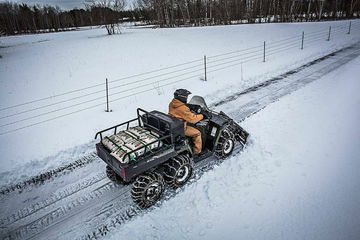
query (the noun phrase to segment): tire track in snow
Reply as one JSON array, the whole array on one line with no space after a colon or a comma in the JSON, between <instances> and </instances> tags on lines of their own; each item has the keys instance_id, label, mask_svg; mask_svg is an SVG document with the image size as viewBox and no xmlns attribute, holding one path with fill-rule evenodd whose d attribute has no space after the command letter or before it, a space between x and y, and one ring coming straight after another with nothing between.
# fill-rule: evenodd
<instances>
[{"instance_id":1,"label":"tire track in snow","mask_svg":"<svg viewBox=\"0 0 360 240\"><path fill-rule=\"evenodd\" d=\"M96 176L92 178L88 179L71 187L61 191L50 197L40 202L37 202L26 208L20 210L4 219L0 219L0 227L5 227L15 222L31 215L49 206L54 204L59 201L68 197L82 190L87 188L100 181L106 178L106 174L105 173L101 173Z\"/></svg>"},{"instance_id":2,"label":"tire track in snow","mask_svg":"<svg viewBox=\"0 0 360 240\"><path fill-rule=\"evenodd\" d=\"M22 182L16 184L11 186L6 187L1 190L0 191L0 195L4 195L12 192L18 190L23 190L28 187L34 185L39 185L43 184L56 177L62 176L63 175L68 174L68 173L85 166L93 162L98 158L95 152L92 153L64 166L42 173Z\"/></svg>"},{"instance_id":3,"label":"tire track in snow","mask_svg":"<svg viewBox=\"0 0 360 240\"><path fill-rule=\"evenodd\" d=\"M350 46L331 53L320 58L316 59L297 68L289 71L285 73L270 79L251 87L237 93L231 95L221 100L210 105L211 108L220 106L232 101L236 100L237 98L241 96L258 90L262 88L267 87L293 75L311 66L321 62L334 56L340 53L353 48L357 43L355 44Z\"/></svg>"},{"instance_id":4,"label":"tire track in snow","mask_svg":"<svg viewBox=\"0 0 360 240\"><path fill-rule=\"evenodd\" d=\"M6 239L20 239L33 237L37 234L58 223L80 212L85 211L89 209L93 206L100 205L104 203L103 201L99 201L104 194L112 191L116 188L121 188L120 190L114 199L116 199L123 195L127 191L125 187L119 186L112 182L107 181L96 189L90 192L85 194L81 197L75 199L75 200L55 208L55 209L40 216L34 220L30 217L30 222L25 224L18 224L21 226L16 226L17 224L9 226L10 231L2 236Z\"/></svg>"},{"instance_id":5,"label":"tire track in snow","mask_svg":"<svg viewBox=\"0 0 360 240\"><path fill-rule=\"evenodd\" d=\"M261 98L255 99L242 106L240 112L235 112L234 115L240 116L238 120L240 122L244 120L254 114L255 114L263 109L268 105L278 100L282 97L291 93L297 90L318 79L332 71L340 67L359 56L360 56L360 49L356 49L355 51L339 59L335 62L330 63L319 70L307 74L300 79L284 86L280 86L274 85L272 90L267 94L263 95ZM349 50L353 50L354 48L348 48ZM360 44L357 46L360 48Z\"/></svg>"}]
</instances>

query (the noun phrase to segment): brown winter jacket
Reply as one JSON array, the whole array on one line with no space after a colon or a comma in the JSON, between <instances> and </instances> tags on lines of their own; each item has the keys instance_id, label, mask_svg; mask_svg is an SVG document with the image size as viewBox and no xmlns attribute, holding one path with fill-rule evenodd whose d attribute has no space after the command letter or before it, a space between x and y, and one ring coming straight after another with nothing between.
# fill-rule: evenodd
<instances>
[{"instance_id":1,"label":"brown winter jacket","mask_svg":"<svg viewBox=\"0 0 360 240\"><path fill-rule=\"evenodd\" d=\"M202 120L203 119L203 115L201 114L195 114L191 112L188 106L187 106L182 102L174 98L170 103L169 106L169 115L184 121L184 126L186 130L186 128L187 122L192 123L196 123Z\"/></svg>"}]
</instances>

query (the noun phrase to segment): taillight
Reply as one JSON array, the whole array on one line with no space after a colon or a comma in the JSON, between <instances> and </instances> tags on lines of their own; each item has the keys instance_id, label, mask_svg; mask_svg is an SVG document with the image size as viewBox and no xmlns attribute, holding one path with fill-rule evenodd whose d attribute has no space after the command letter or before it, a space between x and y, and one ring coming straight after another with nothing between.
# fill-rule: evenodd
<instances>
[{"instance_id":1,"label":"taillight","mask_svg":"<svg viewBox=\"0 0 360 240\"><path fill-rule=\"evenodd\" d=\"M97 155L99 155L100 149L98 145L96 145L96 149Z\"/></svg>"},{"instance_id":2,"label":"taillight","mask_svg":"<svg viewBox=\"0 0 360 240\"><path fill-rule=\"evenodd\" d=\"M121 171L123 179L125 179L126 175L125 177L125 170L126 169L122 168L122 173Z\"/></svg>"}]
</instances>

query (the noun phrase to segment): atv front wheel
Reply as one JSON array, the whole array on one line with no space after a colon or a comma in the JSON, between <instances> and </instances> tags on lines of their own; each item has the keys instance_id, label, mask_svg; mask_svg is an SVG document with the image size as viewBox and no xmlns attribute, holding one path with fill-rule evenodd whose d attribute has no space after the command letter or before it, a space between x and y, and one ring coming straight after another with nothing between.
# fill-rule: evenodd
<instances>
[{"instance_id":1,"label":"atv front wheel","mask_svg":"<svg viewBox=\"0 0 360 240\"><path fill-rule=\"evenodd\" d=\"M120 184L125 184L123 185L128 184L111 168L108 164L106 167L106 174L108 178L112 181Z\"/></svg>"},{"instance_id":2,"label":"atv front wheel","mask_svg":"<svg viewBox=\"0 0 360 240\"><path fill-rule=\"evenodd\" d=\"M134 201L142 208L147 208L151 206L157 202L160 198L162 194L164 191L164 182L163 177L159 174L155 172L150 172L152 173L141 174L143 175L138 176L134 182L133 182L131 194Z\"/></svg>"},{"instance_id":3,"label":"atv front wheel","mask_svg":"<svg viewBox=\"0 0 360 240\"><path fill-rule=\"evenodd\" d=\"M165 165L164 177L165 181L169 186L173 188L177 188L181 187L186 184L186 183L190 178L192 176L193 170L193 163L191 159L187 156L185 155L180 155L175 157L167 163Z\"/></svg>"},{"instance_id":4,"label":"atv front wheel","mask_svg":"<svg viewBox=\"0 0 360 240\"><path fill-rule=\"evenodd\" d=\"M234 134L230 131L228 129L224 129L221 134L220 139L219 137L218 143L216 147L215 154L218 158L225 158L231 155L234 149L235 145L235 141Z\"/></svg>"}]
</instances>

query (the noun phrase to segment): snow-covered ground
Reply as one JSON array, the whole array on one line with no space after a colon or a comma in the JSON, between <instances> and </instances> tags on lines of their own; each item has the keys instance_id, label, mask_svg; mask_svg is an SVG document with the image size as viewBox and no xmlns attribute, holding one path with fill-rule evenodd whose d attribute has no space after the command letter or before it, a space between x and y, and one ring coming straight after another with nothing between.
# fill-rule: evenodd
<instances>
[{"instance_id":1,"label":"snow-covered ground","mask_svg":"<svg viewBox=\"0 0 360 240\"><path fill-rule=\"evenodd\" d=\"M38 161L28 161L24 158L17 171L4 171L0 176L1 185L12 184L15 188L2 188L0 194L0 238L11 239L35 238L40 239L86 239L97 238L108 232L112 239L130 238L135 239L195 239L199 238L248 239L354 239L358 236L359 208L356 204L359 200L358 172L359 168L358 138L360 134L356 124L359 120L359 82L360 42L319 59L324 53L335 51L336 46L345 46L360 39L348 39L349 35L339 35L343 38L308 52L309 56L303 59L299 57L303 52L295 48L300 54L291 56L287 51L281 56L273 55L266 63L256 62L244 64L242 69L253 68L252 72L242 78L240 66L209 74L209 82L202 82L196 78L183 83L164 88L155 87L151 92L142 94L150 98L126 99L122 102L112 104L112 108L120 107L112 113L105 113L95 109L93 113L79 112L69 126L58 127L52 137L39 145L39 139L54 132L32 132L31 128L6 135L5 141L12 139L39 148L31 149L27 145L17 146L15 153L24 155L37 151L45 156L60 149L60 153ZM79 157L92 151L94 142L86 139L89 129L97 125L117 123L116 117L123 119L130 118L137 105L165 110L174 88L185 86L204 95L213 109L226 112L238 122L248 117L241 125L251 133L251 140L245 151L221 162L212 170L215 158L210 158L195 164L195 175L185 187L175 191L167 190L162 201L147 210L139 210L132 201L130 195L131 185L114 184L105 176L105 163L92 153L85 158ZM64 148L68 143L60 141L62 136L74 135L78 130L78 141L70 151ZM15 147L2 140L4 156ZM51 129L57 125L55 120L38 128ZM38 171L51 168L49 172L40 176L34 176ZM229 82L219 82L215 76L228 78ZM297 66L314 58L318 59L299 68ZM292 70L285 74L269 78L288 69ZM99 123L104 114L112 117ZM69 168L61 168L67 162L72 162ZM21 178L30 180L15 185ZM65 116L61 124L68 124ZM87 113L94 118L84 118ZM265 70L258 66L269 66ZM29 135L23 139L27 130Z\"/></svg>"},{"instance_id":2,"label":"snow-covered ground","mask_svg":"<svg viewBox=\"0 0 360 240\"><path fill-rule=\"evenodd\" d=\"M353 21L351 35L346 34L349 22L344 20L336 22L277 24L263 24L170 29L142 29L126 28L121 35L107 36L104 29L96 29L72 32L6 37L0 39L0 76L0 126L0 134L9 131L35 124L39 124L0 136L1 169L0 174L1 185L28 177L34 174L72 161L92 151L94 142L93 137L97 131L133 117L137 107L165 111L175 88L187 88L197 94L205 96L210 104L232 93L246 88L331 52L358 41L360 36L359 21ZM116 95L110 96L112 113L104 112L105 106L104 85L62 96L50 97L66 92L96 84L103 84L106 78L114 82L110 83L110 93ZM194 60L200 61L178 67L128 79L118 79ZM208 57L208 82L199 80L204 77L202 58L205 53ZM9 109L4 108L42 98L49 99ZM256 46L252 50L215 57L211 56L248 48ZM266 41L267 50L266 63L262 62L262 41ZM254 56L252 61L241 64L238 54L244 57ZM300 50L301 32L305 30L305 41L304 50ZM325 41L328 35L327 31L330 24L333 30L330 41ZM99 92L77 99L72 99L95 91ZM171 83L185 78L190 78L183 82ZM101 106L81 111L96 104ZM87 102L72 108L71 105ZM133 92L139 94L129 97ZM187 70L179 71L188 67L192 67ZM62 115L66 116L53 120ZM88 102L94 98L98 100Z\"/></svg>"},{"instance_id":3,"label":"snow-covered ground","mask_svg":"<svg viewBox=\"0 0 360 240\"><path fill-rule=\"evenodd\" d=\"M109 239L320 239L334 239L355 240L360 238L360 184L359 180L360 160L360 129L357 125L360 121L360 80L360 56L355 60L299 90L282 98L241 123L251 134L252 142L243 153L227 160L213 170L206 173L197 181L187 186L174 197L151 211L142 215L111 233Z\"/></svg>"}]
</instances>

